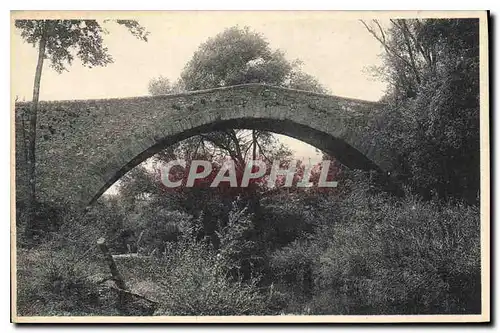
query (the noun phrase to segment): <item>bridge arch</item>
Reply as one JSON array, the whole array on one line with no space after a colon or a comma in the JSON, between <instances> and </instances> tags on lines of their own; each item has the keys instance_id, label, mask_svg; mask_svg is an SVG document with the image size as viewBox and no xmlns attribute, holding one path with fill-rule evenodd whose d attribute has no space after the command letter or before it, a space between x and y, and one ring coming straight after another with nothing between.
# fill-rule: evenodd
<instances>
[{"instance_id":1,"label":"bridge arch","mask_svg":"<svg viewBox=\"0 0 500 333\"><path fill-rule=\"evenodd\" d=\"M290 136L310 144L335 156L342 163L351 168L384 170L388 168L383 151L375 148L367 130L375 112L381 106L376 103L343 98L257 84L242 85L173 95L117 99L47 102L41 103L37 139L37 183L40 201L60 201L82 207L97 199L104 191L129 170L164 148L197 134L229 128L259 129ZM23 149L17 142L22 141L17 130L16 135L16 148ZM21 103L15 106L17 111L26 108L28 104ZM22 153L16 153L17 163L22 159Z\"/></svg>"}]
</instances>

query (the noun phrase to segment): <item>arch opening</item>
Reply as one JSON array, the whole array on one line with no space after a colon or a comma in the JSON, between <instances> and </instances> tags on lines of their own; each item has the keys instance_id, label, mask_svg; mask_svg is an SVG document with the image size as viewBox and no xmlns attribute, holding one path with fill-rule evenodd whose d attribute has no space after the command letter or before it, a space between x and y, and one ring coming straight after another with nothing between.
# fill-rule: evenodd
<instances>
[{"instance_id":1,"label":"arch opening","mask_svg":"<svg viewBox=\"0 0 500 333\"><path fill-rule=\"evenodd\" d=\"M262 118L238 118L240 119L222 120L218 120L208 124L192 128L176 135L172 135L157 139L155 143L132 158L127 163L117 170L112 173L109 178L92 198L89 205L94 204L109 188L129 171L144 161L168 147L194 136L207 133L232 129L260 130L288 136L306 143L336 158L342 164L351 169L367 170L373 170L377 172L382 172L381 168L355 148L350 145L343 140L324 132L302 124L289 120L285 120Z\"/></svg>"}]
</instances>

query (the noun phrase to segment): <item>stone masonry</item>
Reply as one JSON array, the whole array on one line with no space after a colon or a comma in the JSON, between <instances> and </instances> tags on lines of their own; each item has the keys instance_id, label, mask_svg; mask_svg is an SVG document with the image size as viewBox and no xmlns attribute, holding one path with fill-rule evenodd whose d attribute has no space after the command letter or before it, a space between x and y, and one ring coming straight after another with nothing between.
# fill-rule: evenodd
<instances>
[{"instance_id":1,"label":"stone masonry","mask_svg":"<svg viewBox=\"0 0 500 333\"><path fill-rule=\"evenodd\" d=\"M56 202L84 207L96 200L101 194L130 169L167 146L197 134L214 130L228 128L260 129L287 135L299 139L331 154L348 167L360 169L390 170L391 160L383 149L375 146L370 131L374 121L374 115L382 106L376 103L256 84L242 85L173 95L112 99L41 102L38 115L37 142L37 188L39 200ZM23 122L21 114L30 107L30 103L16 103L16 179L17 195L22 198L25 181L23 174L24 157L22 131Z\"/></svg>"}]
</instances>

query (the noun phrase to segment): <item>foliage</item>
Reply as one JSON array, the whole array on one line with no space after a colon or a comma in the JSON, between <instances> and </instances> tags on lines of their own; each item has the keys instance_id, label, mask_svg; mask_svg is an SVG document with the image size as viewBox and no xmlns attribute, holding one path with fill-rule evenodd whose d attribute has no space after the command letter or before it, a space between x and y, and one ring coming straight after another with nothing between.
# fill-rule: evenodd
<instances>
[{"instance_id":1,"label":"foliage","mask_svg":"<svg viewBox=\"0 0 500 333\"><path fill-rule=\"evenodd\" d=\"M76 55L81 60L83 65L89 67L104 66L114 61L103 43L103 35L107 33L106 29L97 20L15 20L15 27L21 31L21 36L26 42L36 46L42 38L46 38L46 56L49 60L52 68L59 72L66 70L71 65ZM117 24L125 26L136 38L147 41L148 32L137 21L127 20L117 20Z\"/></svg>"},{"instance_id":2,"label":"foliage","mask_svg":"<svg viewBox=\"0 0 500 333\"><path fill-rule=\"evenodd\" d=\"M303 293L310 293L313 286L312 283L312 270L315 257L319 254L315 245L310 244L307 240L301 239L297 239L286 246L274 252L270 260L270 264L273 273L276 277L287 285L294 288L296 293L298 290Z\"/></svg>"},{"instance_id":3,"label":"foliage","mask_svg":"<svg viewBox=\"0 0 500 333\"><path fill-rule=\"evenodd\" d=\"M202 44L186 66L181 76L187 90L195 90L248 83L262 83L276 86L295 87L301 87L305 90L309 90L323 93L327 91L320 85L316 79L300 71L300 61L288 62L281 50L272 50L263 36L247 27L241 28L236 26L226 29L221 33Z\"/></svg>"},{"instance_id":4,"label":"foliage","mask_svg":"<svg viewBox=\"0 0 500 333\"><path fill-rule=\"evenodd\" d=\"M373 22L368 28L385 45L385 71L391 87L383 100L388 104L378 120L380 141L392 147L400 162L394 174L407 185L401 197L394 197L382 190L371 174L345 169L335 163L328 174L340 183L332 191L283 191L280 182L273 188L261 187L254 193L220 191L209 187L205 181L190 189L167 190L160 185L158 165L175 157L211 159L215 173L226 156L214 152L216 146L245 161L256 138L253 133L243 131L222 133L196 138L164 151L153 160L127 174L121 182L119 194L104 196L83 216L49 205L38 207L43 236L31 249L21 248L18 254L18 308L21 314L38 315L121 314L116 308L102 301L101 289L92 278L95 272L108 272L93 242L100 237L105 237L113 253L139 252L139 260L119 264L129 284L142 283L161 305L157 315L178 315L343 314L348 315L392 314L471 314L481 312L480 214L477 205L468 204L478 187L478 94L476 23L470 20L394 20L387 31ZM301 79L291 79L295 64L286 62L280 52L271 50L262 36L249 30L233 27L204 43L185 69L182 83L195 88L256 81L270 83L275 79L284 85L301 89L300 83L314 84L304 73ZM257 140L274 154L289 155L264 134ZM161 77L156 88L158 93L173 88ZM305 166L298 164L299 169L298 182ZM318 182L317 169L311 181Z\"/></svg>"},{"instance_id":5,"label":"foliage","mask_svg":"<svg viewBox=\"0 0 500 333\"><path fill-rule=\"evenodd\" d=\"M326 89L313 77L303 72L300 67L301 61L289 62L281 50L272 50L267 41L261 34L251 31L249 27L241 28L236 26L227 29L212 38L201 44L182 72L180 78L173 87L168 79L161 76L150 81L149 86L149 92L153 95L184 91L206 89L248 83L261 83L322 93L326 93ZM208 133L188 139L174 149L180 156L193 155L200 151L210 155L211 159L229 157L241 166L247 160L263 157L267 160L272 160L274 156L291 154L284 146L280 144L272 134L266 132L229 129L225 131Z\"/></svg>"},{"instance_id":6,"label":"foliage","mask_svg":"<svg viewBox=\"0 0 500 333\"><path fill-rule=\"evenodd\" d=\"M148 85L148 91L150 95L154 96L168 94L172 93L172 88L170 80L168 78L161 76L159 76L159 77L151 79Z\"/></svg>"},{"instance_id":7,"label":"foliage","mask_svg":"<svg viewBox=\"0 0 500 333\"><path fill-rule=\"evenodd\" d=\"M134 234L138 236L137 245L137 250L139 253L152 254L153 252L159 254L163 253L168 245L168 242L172 242L177 241L183 225L187 224L192 217L184 213L176 211L170 211L165 209L155 210L144 208L143 213L135 215L127 221L130 226L133 226Z\"/></svg>"},{"instance_id":8,"label":"foliage","mask_svg":"<svg viewBox=\"0 0 500 333\"><path fill-rule=\"evenodd\" d=\"M150 95L155 96L169 94L180 93L186 90L181 80L178 80L172 84L168 78L160 75L159 77L154 78L149 81L148 87L148 91Z\"/></svg>"},{"instance_id":9,"label":"foliage","mask_svg":"<svg viewBox=\"0 0 500 333\"><path fill-rule=\"evenodd\" d=\"M204 238L199 238L200 222L194 219L186 219L180 224L181 233L177 241L169 243L165 249L163 266L168 268L162 278L161 284L165 289L161 302L161 307L157 314L168 315L253 315L264 314L267 306L267 300L257 287L258 281L257 276L243 279L240 273L246 261L245 257L252 252L252 241L248 240L248 233L252 228L246 209L241 209L236 202L230 213L230 222L217 234L220 238L220 245L217 249Z\"/></svg>"},{"instance_id":10,"label":"foliage","mask_svg":"<svg viewBox=\"0 0 500 333\"><path fill-rule=\"evenodd\" d=\"M365 23L366 28L384 45L384 64L380 71L385 73L384 78L389 84L389 89L384 99L388 105L380 120L384 125L378 132L377 139L380 145L390 146L399 162L394 171L398 178L410 184L416 192L428 199L435 196L446 200L452 198L464 198L470 203L478 203L479 179L479 33L478 19L432 19L414 20L392 20L390 28L386 31L377 20L371 25Z\"/></svg>"},{"instance_id":11,"label":"foliage","mask_svg":"<svg viewBox=\"0 0 500 333\"><path fill-rule=\"evenodd\" d=\"M99 287L87 279L88 272L98 268L91 260L86 260L76 265L74 261L70 261L71 254L64 250L57 250L48 246L34 250L26 250L22 249L18 251L17 278L17 310L19 315L26 316L54 316L77 315L94 315L99 313L113 315L119 315L117 311L111 308L103 309L99 303Z\"/></svg>"},{"instance_id":12,"label":"foliage","mask_svg":"<svg viewBox=\"0 0 500 333\"><path fill-rule=\"evenodd\" d=\"M478 208L458 203L425 202L409 194L401 202L384 194L373 193L365 180L359 177L353 181L349 190L334 202L328 197L320 199L316 232L305 242L296 242L274 254L272 264L275 270L283 272L282 281L290 283L294 276L300 277L311 266L314 284L311 302L303 304L314 314L363 314L476 313L480 311L480 222Z\"/></svg>"},{"instance_id":13,"label":"foliage","mask_svg":"<svg viewBox=\"0 0 500 333\"><path fill-rule=\"evenodd\" d=\"M217 232L219 240L219 249L218 253L220 261L230 272L248 280L253 275L258 274L258 269L254 268L257 266L265 259L259 255L259 249L255 238L255 229L253 223L253 216L249 214L247 207L239 210L236 201L229 212L228 223L224 226L219 228L221 232Z\"/></svg>"},{"instance_id":14,"label":"foliage","mask_svg":"<svg viewBox=\"0 0 500 333\"><path fill-rule=\"evenodd\" d=\"M21 31L21 37L27 42L38 47L38 58L34 76L33 95L31 109L28 115L28 127L21 130L28 132L23 133L26 169L26 180L28 185L28 193L26 201L25 230L26 238L32 238L34 229L40 229L36 224L36 210L37 203L35 169L36 159L37 115L42 72L45 58L49 59L51 67L60 73L70 65L75 57L79 58L84 66L104 66L113 61L103 43L102 35L107 33L96 20L15 20L15 27ZM148 32L134 20L118 20L117 23L124 26L136 37L147 42Z\"/></svg>"},{"instance_id":15,"label":"foliage","mask_svg":"<svg viewBox=\"0 0 500 333\"><path fill-rule=\"evenodd\" d=\"M258 291L255 281L243 282L239 280L233 281L224 263L220 262L220 257L211 248L201 244L190 243L182 248L182 244L178 247L169 264L172 269L162 284L167 288L166 296L162 301L162 311L158 314L168 315L256 315L265 313L265 299Z\"/></svg>"},{"instance_id":16,"label":"foliage","mask_svg":"<svg viewBox=\"0 0 500 333\"><path fill-rule=\"evenodd\" d=\"M142 264L122 267L129 281L147 280L161 285L161 293L151 289L161 303L158 314L176 315L227 315L284 313L307 314L449 314L477 313L481 310L479 209L457 202L424 201L409 193L401 200L376 191L363 173L345 173L342 181L343 191L330 193L314 192L310 198L298 193L292 195L294 201L282 207L290 214L283 217L284 221L298 220L293 237L287 238L286 233L271 233L267 220L259 220L239 202L233 203L226 224L218 220L218 247L200 234L204 228L202 215L195 219L181 213L167 211L126 218L124 223L112 215L112 211L119 208L111 202L104 202L84 220L67 217L60 230L31 252L21 249L18 276L19 308L22 314L118 313L116 308L96 301L98 286L89 282L89 276L97 272L107 272L92 241L104 234L120 236L120 230L136 226L136 232L149 225L150 238L142 237L141 246L154 248L159 240L164 248L161 255ZM178 233L175 240L162 240L162 230L174 224ZM280 205L277 196L264 203L268 210L270 201ZM277 247L269 244L282 241L282 236L288 240ZM278 217L285 212L273 208ZM150 225L148 219L157 217Z\"/></svg>"}]
</instances>

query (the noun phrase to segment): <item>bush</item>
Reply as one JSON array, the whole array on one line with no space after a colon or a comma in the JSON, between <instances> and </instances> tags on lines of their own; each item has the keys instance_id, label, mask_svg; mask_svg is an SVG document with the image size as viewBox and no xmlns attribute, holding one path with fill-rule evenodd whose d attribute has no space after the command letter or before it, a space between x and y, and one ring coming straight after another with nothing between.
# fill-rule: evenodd
<instances>
[{"instance_id":1,"label":"bush","mask_svg":"<svg viewBox=\"0 0 500 333\"><path fill-rule=\"evenodd\" d=\"M27 316L55 316L72 315L119 314L112 309L105 309L101 308L99 290L98 286L87 279L91 270L95 273L98 269L91 259L77 264L68 260L69 253L67 253L46 248L33 250L18 250L17 277L17 307L18 315Z\"/></svg>"},{"instance_id":2,"label":"bush","mask_svg":"<svg viewBox=\"0 0 500 333\"><path fill-rule=\"evenodd\" d=\"M84 215L77 216L68 210L61 210L59 217L61 222L56 231L48 231L38 241L30 240L30 249L18 248L17 255L17 309L19 315L28 316L108 315L123 315L122 310L116 307L116 293L102 284L111 275L95 243L99 237L106 236L109 245L122 228L120 217L112 214L108 206L99 204Z\"/></svg>"},{"instance_id":3,"label":"bush","mask_svg":"<svg viewBox=\"0 0 500 333\"><path fill-rule=\"evenodd\" d=\"M313 286L312 273L313 266L316 260L318 252L316 246L310 242L297 240L288 246L274 252L270 259L270 264L272 272L279 280L290 286L296 287L296 292L299 291L303 293L310 293Z\"/></svg>"},{"instance_id":4,"label":"bush","mask_svg":"<svg viewBox=\"0 0 500 333\"><path fill-rule=\"evenodd\" d=\"M218 255L206 245L186 243L178 245L175 250L171 250L171 258L167 267L173 267L162 284L166 287L166 296L162 301L162 309L156 314L167 315L257 315L265 313L266 305L264 297L258 292L255 279L244 283L240 280L233 281L226 266Z\"/></svg>"},{"instance_id":5,"label":"bush","mask_svg":"<svg viewBox=\"0 0 500 333\"><path fill-rule=\"evenodd\" d=\"M323 252L314 263L315 296L311 305L314 312L320 314L363 314L480 313L480 222L478 208L457 203L425 202L409 195L400 202L382 194L371 195L361 184L336 205L335 215L324 214L323 223L318 230L316 243L323 247Z\"/></svg>"},{"instance_id":6,"label":"bush","mask_svg":"<svg viewBox=\"0 0 500 333\"><path fill-rule=\"evenodd\" d=\"M250 315L287 313L304 314L465 314L480 312L480 219L478 207L455 202L423 201L409 194L402 198L395 198L376 190L370 179L360 172L344 174L339 192L331 193L317 193L314 201L310 195L293 197L283 207L291 210L286 217L295 217L282 245L269 245L274 231L278 234L286 229L257 220L267 215L256 209L252 215L243 207L245 202L235 202L224 221L210 220L216 227L217 246L206 234L203 213L197 218L175 211L161 210L159 215L128 216L110 202L100 204L84 216L63 214L57 231L47 231L35 247L18 249L18 312L22 315L119 315L125 312L102 293L102 286L94 276L110 276L94 242L104 235L110 244L118 244L123 230L142 231L142 236L134 242L148 250L159 249L158 256L130 256L117 263L131 290L161 303L156 314L175 315ZM266 208L281 216L278 208L281 198L270 198Z\"/></svg>"},{"instance_id":7,"label":"bush","mask_svg":"<svg viewBox=\"0 0 500 333\"><path fill-rule=\"evenodd\" d=\"M258 281L256 277L243 279L239 274L242 267L247 260L246 256L252 247L252 242L246 239L247 233L252 230L251 215L247 213L245 209L239 209L235 203L226 226L221 226L218 235L220 239L220 246L217 250L208 239L198 237L202 228L203 215L196 219L188 218L178 219L179 234L176 242L166 242L162 255L149 262L155 264L151 269L141 268L149 278L161 285L161 293L157 294L160 306L155 315L256 315L266 313L268 299L259 290L257 286Z\"/></svg>"},{"instance_id":8,"label":"bush","mask_svg":"<svg viewBox=\"0 0 500 333\"><path fill-rule=\"evenodd\" d=\"M137 249L140 253L149 254L153 253L153 251L157 254L164 252L168 242L176 242L182 230L182 226L189 224L192 218L190 215L177 211L171 211L164 209L160 209L153 212L149 211L133 219L129 218L128 221L130 228L134 227L135 233L137 235ZM132 222L136 220L136 224Z\"/></svg>"},{"instance_id":9,"label":"bush","mask_svg":"<svg viewBox=\"0 0 500 333\"><path fill-rule=\"evenodd\" d=\"M47 202L36 202L35 209L35 222L32 226L27 223L27 219L26 202L17 199L16 204L16 221L17 243L19 247L28 248L44 242L47 236L54 232L58 231L65 218L69 213L68 209L63 208L53 203Z\"/></svg>"}]
</instances>

